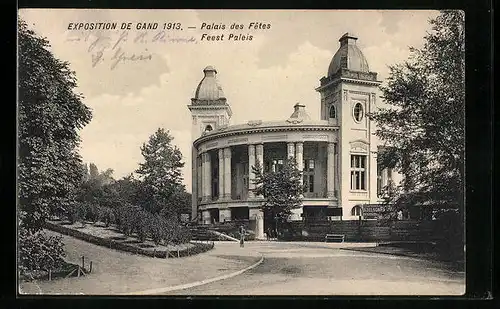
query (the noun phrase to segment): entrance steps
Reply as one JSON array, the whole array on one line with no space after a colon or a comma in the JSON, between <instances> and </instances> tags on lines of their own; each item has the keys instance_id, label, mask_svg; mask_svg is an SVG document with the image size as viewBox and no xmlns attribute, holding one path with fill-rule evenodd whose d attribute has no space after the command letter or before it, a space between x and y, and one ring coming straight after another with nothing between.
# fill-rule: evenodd
<instances>
[{"instance_id":1,"label":"entrance steps","mask_svg":"<svg viewBox=\"0 0 500 309\"><path fill-rule=\"evenodd\" d=\"M207 230L207 232L217 236L220 238L224 238L223 239L232 241L239 242L239 240L235 238L220 232L209 230Z\"/></svg>"}]
</instances>

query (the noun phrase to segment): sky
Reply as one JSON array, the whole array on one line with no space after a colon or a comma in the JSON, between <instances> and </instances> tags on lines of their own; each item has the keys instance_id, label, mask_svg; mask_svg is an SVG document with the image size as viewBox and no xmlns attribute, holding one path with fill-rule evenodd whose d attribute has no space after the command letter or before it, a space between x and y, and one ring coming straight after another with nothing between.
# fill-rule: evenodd
<instances>
[{"instance_id":1,"label":"sky","mask_svg":"<svg viewBox=\"0 0 500 309\"><path fill-rule=\"evenodd\" d=\"M75 91L83 94L83 101L93 112L93 120L80 131L81 143L79 151L85 163L95 163L100 170L113 169L116 180L135 171L143 160L139 147L160 127L170 131L186 162L183 172L186 189L191 192L191 116L187 107L203 75L202 69L210 64L217 69L217 76L233 112L231 125L259 119L266 121L287 119L293 111L293 105L298 102L303 103L312 119L319 119L320 96L315 90L321 78L326 75L330 61L341 44L337 40L347 31L358 37L357 43L367 59L370 71L377 72L381 81L388 77L388 66L403 62L409 57L409 47L421 48L426 31L430 30L428 20L438 15L438 11L410 10L371 11L350 10L163 10L21 9L18 14L36 34L47 39L55 56L69 64L77 79L78 87ZM117 23L117 28L130 23L132 29L100 30L73 29L79 23ZM251 40L228 40L229 34L252 36ZM217 41L202 40L203 33L214 37L224 34L224 39ZM270 25L269 29L247 29L251 22L258 24ZM158 29L136 29L144 23L157 23ZM170 23L180 23L180 29L162 30ZM233 24L242 25L244 29L230 29Z\"/></svg>"}]
</instances>

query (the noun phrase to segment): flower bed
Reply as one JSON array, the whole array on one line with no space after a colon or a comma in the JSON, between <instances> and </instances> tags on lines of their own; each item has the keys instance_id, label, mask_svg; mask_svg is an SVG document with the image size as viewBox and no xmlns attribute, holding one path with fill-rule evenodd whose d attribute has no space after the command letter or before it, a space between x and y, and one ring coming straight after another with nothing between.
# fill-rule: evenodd
<instances>
[{"instance_id":1,"label":"flower bed","mask_svg":"<svg viewBox=\"0 0 500 309\"><path fill-rule=\"evenodd\" d=\"M69 224L65 224L61 221L46 221L46 228L58 232L62 234L67 235L95 244L119 250L142 255L159 258L173 258L184 257L205 252L213 248L214 242L205 243L193 242L175 245L155 245L152 241L148 240L141 242L135 237L128 237L122 234L112 227L105 228L101 226L90 224L86 224L83 228L80 224L73 225Z\"/></svg>"}]
</instances>

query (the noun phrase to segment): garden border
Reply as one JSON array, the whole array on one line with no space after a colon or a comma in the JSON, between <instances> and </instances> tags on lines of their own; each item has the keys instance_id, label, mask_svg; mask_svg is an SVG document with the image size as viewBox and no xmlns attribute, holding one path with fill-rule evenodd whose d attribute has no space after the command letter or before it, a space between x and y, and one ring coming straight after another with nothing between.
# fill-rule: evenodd
<instances>
[{"instance_id":1,"label":"garden border","mask_svg":"<svg viewBox=\"0 0 500 309\"><path fill-rule=\"evenodd\" d=\"M93 244L131 253L142 255L155 258L178 258L190 256L206 252L214 248L214 242L212 241L207 243L189 242L195 246L192 248L187 248L173 251L163 250L155 250L153 251L127 244L111 239L106 239L92 235L54 223L46 221L45 226L47 229L82 240L86 241Z\"/></svg>"}]
</instances>

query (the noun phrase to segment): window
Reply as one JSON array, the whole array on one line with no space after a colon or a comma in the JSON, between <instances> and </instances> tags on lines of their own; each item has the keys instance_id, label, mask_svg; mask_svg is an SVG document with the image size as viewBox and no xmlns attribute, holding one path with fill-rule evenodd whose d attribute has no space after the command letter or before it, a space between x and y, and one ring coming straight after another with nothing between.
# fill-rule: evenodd
<instances>
[{"instance_id":1,"label":"window","mask_svg":"<svg viewBox=\"0 0 500 309\"><path fill-rule=\"evenodd\" d=\"M273 172L277 172L282 170L284 164L284 160L282 159L273 159L275 160L271 160L270 165L270 170Z\"/></svg>"},{"instance_id":2,"label":"window","mask_svg":"<svg viewBox=\"0 0 500 309\"><path fill-rule=\"evenodd\" d=\"M377 168L377 195L379 198L382 194L383 185L382 180L382 169L380 165L378 165Z\"/></svg>"},{"instance_id":3,"label":"window","mask_svg":"<svg viewBox=\"0 0 500 309\"><path fill-rule=\"evenodd\" d=\"M329 111L329 118L336 118L336 110L334 105L331 105Z\"/></svg>"},{"instance_id":4,"label":"window","mask_svg":"<svg viewBox=\"0 0 500 309\"><path fill-rule=\"evenodd\" d=\"M366 155L351 155L351 190L366 190Z\"/></svg>"},{"instance_id":5,"label":"window","mask_svg":"<svg viewBox=\"0 0 500 309\"><path fill-rule=\"evenodd\" d=\"M313 193L314 191L314 177L315 161L312 159L308 159L304 160L303 180L304 188L304 193Z\"/></svg>"},{"instance_id":6,"label":"window","mask_svg":"<svg viewBox=\"0 0 500 309\"><path fill-rule=\"evenodd\" d=\"M356 103L353 112L353 114L355 121L360 122L362 120L363 116L363 106L360 102Z\"/></svg>"},{"instance_id":7,"label":"window","mask_svg":"<svg viewBox=\"0 0 500 309\"><path fill-rule=\"evenodd\" d=\"M362 214L362 210L360 206L358 205L356 206L351 209L351 215L354 216L361 216Z\"/></svg>"},{"instance_id":8,"label":"window","mask_svg":"<svg viewBox=\"0 0 500 309\"><path fill-rule=\"evenodd\" d=\"M207 125L205 128L205 132L209 132L213 130L213 127L211 125Z\"/></svg>"},{"instance_id":9,"label":"window","mask_svg":"<svg viewBox=\"0 0 500 309\"><path fill-rule=\"evenodd\" d=\"M388 182L391 182L392 180L393 170L392 168L388 168L387 171L387 176Z\"/></svg>"},{"instance_id":10,"label":"window","mask_svg":"<svg viewBox=\"0 0 500 309\"><path fill-rule=\"evenodd\" d=\"M393 168L388 168L382 169L382 167L378 165L377 170L377 196L380 197L382 196L384 189L392 183Z\"/></svg>"}]
</instances>

